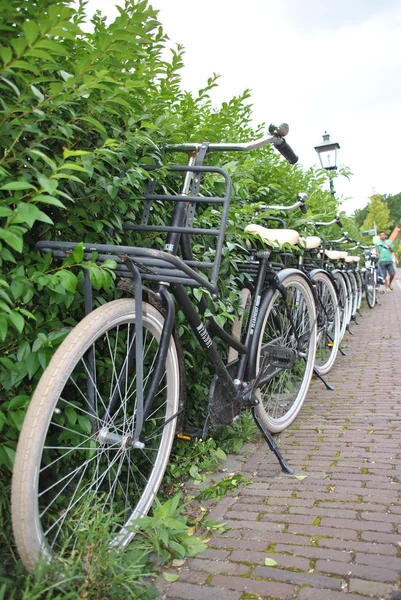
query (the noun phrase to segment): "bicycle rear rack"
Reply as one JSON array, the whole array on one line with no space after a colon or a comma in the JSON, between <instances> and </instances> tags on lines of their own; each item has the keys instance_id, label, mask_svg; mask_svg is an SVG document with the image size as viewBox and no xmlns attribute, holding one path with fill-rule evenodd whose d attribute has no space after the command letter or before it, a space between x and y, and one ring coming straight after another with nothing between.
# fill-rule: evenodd
<instances>
[{"instance_id":1,"label":"bicycle rear rack","mask_svg":"<svg viewBox=\"0 0 401 600\"><path fill-rule=\"evenodd\" d=\"M140 224L128 222L123 224L123 230L138 232L154 232L167 234L172 233L179 233L182 240L186 240L187 251L182 243L182 258L167 251L138 246L90 243L84 243L84 259L90 260L94 251L98 253L97 260L99 264L111 258L118 264L115 272L118 277L132 278L132 271L123 261L127 256L138 269L143 280L180 284L192 287L203 287L214 295L218 295L217 284L232 189L231 177L222 169L217 167L193 165L178 165L168 167L168 171L181 173L192 177L192 189L189 195L155 194L156 179L153 174L158 168L151 167L152 177L148 183ZM161 207L166 203L186 203L186 216L184 226L162 225L154 225L149 222L152 215L160 215ZM225 182L225 196L201 196L199 192L201 176L205 173L221 175ZM203 205L222 206L218 228L195 227L197 208ZM198 260L192 256L191 236L207 236L209 241L210 237L216 240L210 261ZM35 246L42 251L51 251L55 258L62 260L75 248L77 242L50 241L40 241ZM201 271L209 272L208 276Z\"/></svg>"}]
</instances>

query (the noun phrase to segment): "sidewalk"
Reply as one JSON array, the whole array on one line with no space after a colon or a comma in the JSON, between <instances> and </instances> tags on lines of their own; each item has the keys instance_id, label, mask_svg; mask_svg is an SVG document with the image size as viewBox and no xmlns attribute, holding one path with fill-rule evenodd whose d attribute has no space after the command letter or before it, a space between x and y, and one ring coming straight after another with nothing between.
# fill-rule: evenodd
<instances>
[{"instance_id":1,"label":"sidewalk","mask_svg":"<svg viewBox=\"0 0 401 600\"><path fill-rule=\"evenodd\" d=\"M342 343L348 357L340 356L328 377L336 391L327 391L319 381L314 380L301 413L291 427L280 436L283 454L298 474L306 475L302 480L283 474L263 441L242 464L242 474L254 481L235 495L227 496L211 511L210 518L227 523L231 530L211 538L207 550L178 569L167 569L180 575L179 580L171 584L161 583L161 597L170 599L203 600L287 599L306 600L356 600L369 599L401 600L401 420L401 279L399 270L393 293L380 294L381 305L372 310L365 308L359 326L352 325L353 337L347 333ZM265 558L273 559L277 566L265 566Z\"/></svg>"}]
</instances>

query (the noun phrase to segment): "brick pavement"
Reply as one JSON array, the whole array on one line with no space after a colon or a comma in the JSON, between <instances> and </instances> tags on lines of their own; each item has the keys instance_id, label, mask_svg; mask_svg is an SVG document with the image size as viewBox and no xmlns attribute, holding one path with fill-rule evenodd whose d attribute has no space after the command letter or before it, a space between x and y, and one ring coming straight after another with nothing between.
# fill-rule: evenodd
<instances>
[{"instance_id":1,"label":"brick pavement","mask_svg":"<svg viewBox=\"0 0 401 600\"><path fill-rule=\"evenodd\" d=\"M252 599L341 600L346 596L353 600L368 599L401 600L400 576L401 572L401 385L401 282L399 277L392 293L380 296L381 305L372 310L365 308L359 326L352 325L353 337L346 333L343 345L348 357L340 357L327 379L336 387L334 392L326 391L321 383L314 379L301 414L289 429L280 436L283 453L297 473L307 476L301 480L283 474L263 441L237 466L244 476L252 478L253 484L241 488L237 495L228 495L213 508L209 518L225 522L231 529L210 539L207 550L175 571L181 576L172 584L161 583L160 588L162 598L194 600L239 600ZM276 560L277 566L265 566L265 558Z\"/></svg>"}]
</instances>

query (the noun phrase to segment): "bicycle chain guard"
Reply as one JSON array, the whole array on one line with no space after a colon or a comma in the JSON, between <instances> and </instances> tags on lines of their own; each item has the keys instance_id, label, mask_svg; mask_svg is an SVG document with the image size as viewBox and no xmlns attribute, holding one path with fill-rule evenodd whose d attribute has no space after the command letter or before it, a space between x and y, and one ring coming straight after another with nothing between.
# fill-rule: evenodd
<instances>
[{"instance_id":1,"label":"bicycle chain guard","mask_svg":"<svg viewBox=\"0 0 401 600\"><path fill-rule=\"evenodd\" d=\"M211 420L215 425L220 426L229 425L240 412L242 408L239 397L232 397L229 390L227 390L221 380L215 375L212 380L209 391L208 406L208 413ZM236 362L231 365L227 365L227 369L232 377L235 377Z\"/></svg>"}]
</instances>

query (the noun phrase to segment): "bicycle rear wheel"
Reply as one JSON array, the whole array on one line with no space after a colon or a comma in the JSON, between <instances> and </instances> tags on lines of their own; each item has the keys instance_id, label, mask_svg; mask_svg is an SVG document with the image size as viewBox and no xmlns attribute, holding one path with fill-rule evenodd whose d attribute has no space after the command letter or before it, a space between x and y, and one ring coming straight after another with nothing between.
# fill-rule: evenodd
<instances>
[{"instance_id":1,"label":"bicycle rear wheel","mask_svg":"<svg viewBox=\"0 0 401 600\"><path fill-rule=\"evenodd\" d=\"M49 563L55 555L67 557L73 552L77 542L77 532L84 527L87 516L96 510L111 516L110 546L124 548L135 534L128 529L134 519L143 516L149 511L167 466L175 431L176 419L168 420L177 413L179 402L179 364L175 343L171 337L164 372L143 426L139 444L134 448L132 443L136 417L136 404L135 303L130 299L121 299L109 303L95 310L74 328L56 352L38 385L25 418L17 449L12 486L12 522L18 550L26 568L31 572L40 558ZM145 394L151 379L164 319L157 309L144 302L142 306L143 365Z\"/></svg>"},{"instance_id":2,"label":"bicycle rear wheel","mask_svg":"<svg viewBox=\"0 0 401 600\"><path fill-rule=\"evenodd\" d=\"M316 348L316 311L313 293L306 276L291 269L287 275L284 270L279 276L287 294L285 301L278 290L270 290L264 298L255 328L256 356L256 373L258 373L263 351L269 345L290 349L295 353L294 365L286 369L279 369L275 377L269 381L262 382L258 391L259 403L256 410L260 419L272 433L280 432L290 425L296 417L305 399L313 372Z\"/></svg>"},{"instance_id":3,"label":"bicycle rear wheel","mask_svg":"<svg viewBox=\"0 0 401 600\"><path fill-rule=\"evenodd\" d=\"M325 272L318 271L311 274L311 279L315 283L317 292L317 345L315 363L315 368L320 375L324 375L328 373L333 366L335 362L340 341L340 316L336 291L330 278Z\"/></svg>"}]
</instances>

